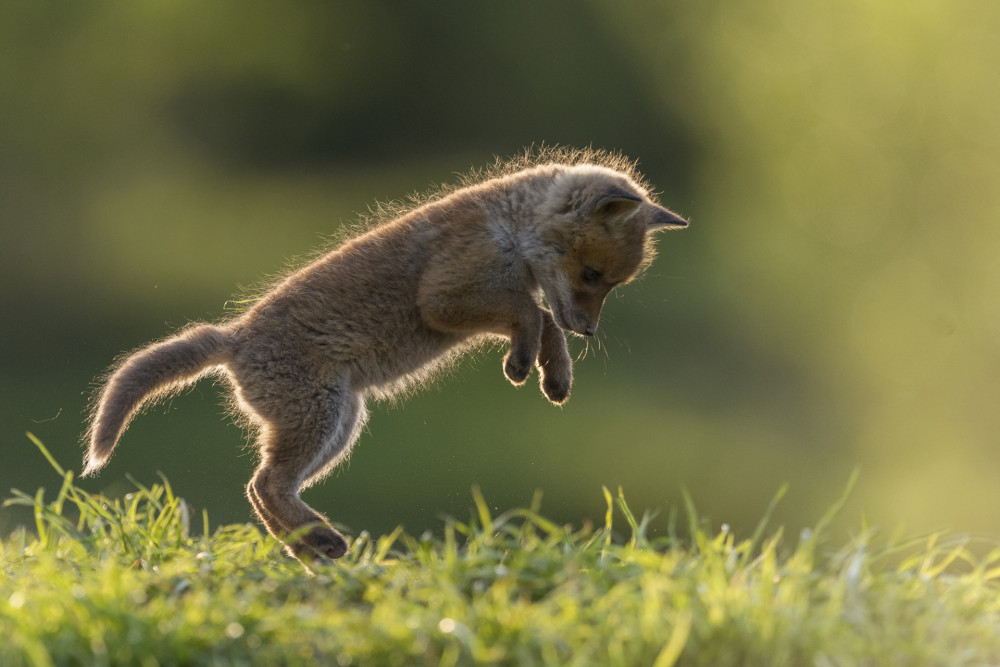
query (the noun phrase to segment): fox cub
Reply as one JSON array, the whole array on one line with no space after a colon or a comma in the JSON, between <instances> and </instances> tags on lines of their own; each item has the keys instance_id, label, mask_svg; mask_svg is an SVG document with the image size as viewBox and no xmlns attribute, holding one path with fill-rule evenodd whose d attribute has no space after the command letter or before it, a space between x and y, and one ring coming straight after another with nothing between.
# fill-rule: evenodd
<instances>
[{"instance_id":1,"label":"fox cub","mask_svg":"<svg viewBox=\"0 0 1000 667\"><path fill-rule=\"evenodd\" d=\"M128 423L142 407L212 373L222 374L232 386L235 407L254 426L260 461L245 493L264 526L298 559L339 558L347 552L346 539L298 497L301 490L323 479L349 452L366 419L365 399L388 397L422 379L457 354L493 336L510 341L502 372L516 386L525 382L533 366L538 368L542 393L555 405L569 399L573 369L563 331L594 336L605 297L612 289L631 280L652 258L652 231L686 227L687 221L657 204L631 163L619 156L591 151L565 151L538 155L503 165L379 224L282 279L241 315L218 324L191 324L173 336L125 356L110 374L97 397L88 431L84 475L92 475L105 465Z\"/></svg>"}]
</instances>

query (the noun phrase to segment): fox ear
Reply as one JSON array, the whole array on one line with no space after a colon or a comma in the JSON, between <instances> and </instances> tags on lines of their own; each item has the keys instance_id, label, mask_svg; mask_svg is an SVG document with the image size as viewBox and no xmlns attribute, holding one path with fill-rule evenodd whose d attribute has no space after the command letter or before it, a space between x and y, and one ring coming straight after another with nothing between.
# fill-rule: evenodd
<instances>
[{"instance_id":1,"label":"fox ear","mask_svg":"<svg viewBox=\"0 0 1000 667\"><path fill-rule=\"evenodd\" d=\"M627 217L634 213L643 202L640 197L623 189L615 187L608 190L603 196L599 198L594 206L593 214L604 218Z\"/></svg>"},{"instance_id":2,"label":"fox ear","mask_svg":"<svg viewBox=\"0 0 1000 667\"><path fill-rule=\"evenodd\" d=\"M679 229L687 227L689 224L687 220L662 207L654 206L654 210L652 215L648 224L648 229L652 231L663 229Z\"/></svg>"}]
</instances>

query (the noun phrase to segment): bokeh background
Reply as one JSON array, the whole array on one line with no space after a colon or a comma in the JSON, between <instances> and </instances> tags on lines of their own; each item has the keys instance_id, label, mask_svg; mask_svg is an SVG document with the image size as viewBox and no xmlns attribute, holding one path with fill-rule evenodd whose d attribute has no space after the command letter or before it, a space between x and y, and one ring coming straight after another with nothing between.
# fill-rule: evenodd
<instances>
[{"instance_id":1,"label":"bokeh background","mask_svg":"<svg viewBox=\"0 0 1000 667\"><path fill-rule=\"evenodd\" d=\"M192 321L223 318L225 301L310 251L378 200L401 199L532 144L591 145L636 157L667 205L693 220L690 229L662 235L659 258L644 278L608 299L599 347L579 361L573 398L562 410L548 406L533 383L515 390L501 376L499 350L466 360L436 386L395 406L378 404L349 466L305 497L351 530L439 529L441 514L467 517L474 483L498 509L527 504L536 488L544 491L543 512L568 522L603 517L601 486L623 487L633 509L659 509L658 531L687 488L710 521L749 531L783 482L791 487L775 518L793 532L816 521L859 467L862 474L838 530L860 530L862 513L883 529L1000 534L1000 4L992 0L686 2L395 2L329 0L89 3L11 0L0 5L0 397L0 490L57 488L59 480L23 433L35 432L65 466L78 470L85 409L95 379L116 356ZM251 519L242 491L254 464L244 434L225 420L218 387L205 384L134 421L107 469L83 487L119 495L163 472L182 496L217 523ZM31 518L6 509L0 531Z\"/></svg>"}]
</instances>

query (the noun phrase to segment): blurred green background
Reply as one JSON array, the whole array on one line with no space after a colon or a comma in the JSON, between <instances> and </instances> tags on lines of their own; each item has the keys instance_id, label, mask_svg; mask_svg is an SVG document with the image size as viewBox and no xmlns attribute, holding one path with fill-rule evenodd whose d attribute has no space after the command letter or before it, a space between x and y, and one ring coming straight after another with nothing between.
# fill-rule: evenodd
<instances>
[{"instance_id":1,"label":"blurred green background","mask_svg":"<svg viewBox=\"0 0 1000 667\"><path fill-rule=\"evenodd\" d=\"M189 321L218 319L228 298L311 250L378 200L401 199L532 144L593 145L636 157L667 205L693 220L689 230L662 235L659 258L643 279L608 298L600 347L578 362L573 398L562 410L547 405L533 381L518 391L502 379L499 350L467 360L433 387L396 406L371 404L372 417L348 467L306 494L306 500L352 530L439 529L441 514L467 516L473 483L500 509L525 504L542 488L546 514L571 521L602 517L601 485L623 486L632 507L661 509L660 529L686 486L710 521L749 530L784 481L791 489L775 520L793 531L810 524L839 496L855 466L862 474L842 526L857 526L861 511L882 528L1000 533L1000 5L995 0L825 3L796 1L407 3L336 0L86 3L9 0L0 6L0 307L2 326L0 491L57 487L59 481L23 433L37 433L63 464L78 470L84 414L93 383L117 354L165 335ZM84 487L113 494L130 490L127 473L149 485L161 470L196 509L206 508L215 523L250 519L242 491L254 462L244 434L225 420L217 386L204 384L135 421L108 467ZM30 518L6 510L0 530Z\"/></svg>"}]
</instances>

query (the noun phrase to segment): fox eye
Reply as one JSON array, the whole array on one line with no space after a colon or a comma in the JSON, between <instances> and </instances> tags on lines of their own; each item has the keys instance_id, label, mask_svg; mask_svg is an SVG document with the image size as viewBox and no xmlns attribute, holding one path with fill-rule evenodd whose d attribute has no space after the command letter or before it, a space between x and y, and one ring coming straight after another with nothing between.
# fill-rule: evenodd
<instances>
[{"instance_id":1,"label":"fox eye","mask_svg":"<svg viewBox=\"0 0 1000 667\"><path fill-rule=\"evenodd\" d=\"M589 267L585 267L581 273L581 277L584 282L589 284L593 284L597 282L601 277L601 272L593 268Z\"/></svg>"}]
</instances>

